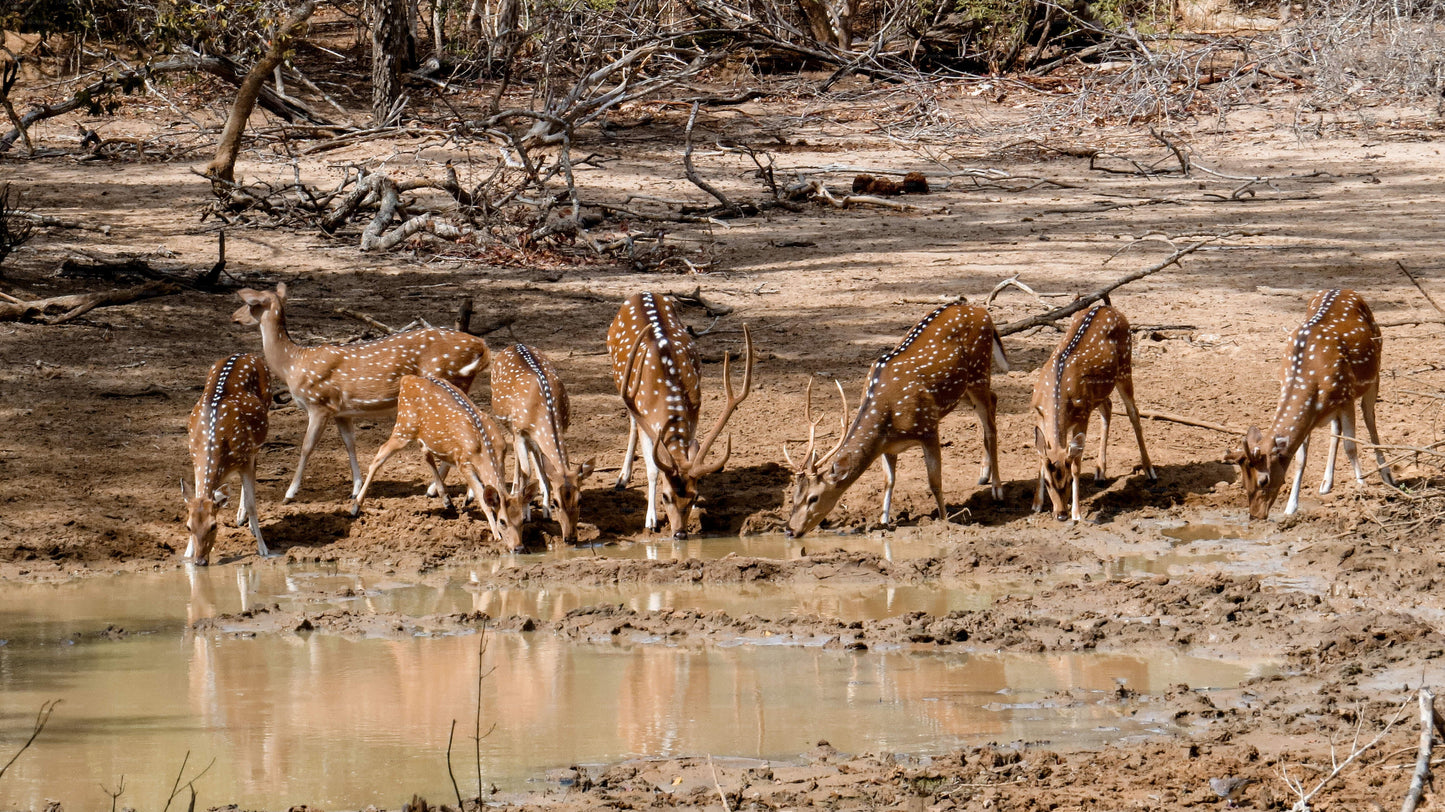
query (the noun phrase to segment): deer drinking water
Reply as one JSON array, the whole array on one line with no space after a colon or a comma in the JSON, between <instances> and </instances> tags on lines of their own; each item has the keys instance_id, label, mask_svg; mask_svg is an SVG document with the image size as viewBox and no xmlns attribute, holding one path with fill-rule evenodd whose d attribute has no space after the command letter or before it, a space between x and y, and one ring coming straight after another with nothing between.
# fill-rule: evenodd
<instances>
[{"instance_id":1,"label":"deer drinking water","mask_svg":"<svg viewBox=\"0 0 1445 812\"><path fill-rule=\"evenodd\" d=\"M236 524L248 523L260 556L267 556L269 552L261 533L255 502L256 475L255 458L267 435L269 407L269 376L264 362L252 354L235 354L214 364L210 369L202 396L193 409L188 422L189 449L194 471L194 484L182 480L182 489L187 505L187 525L190 535L184 557L202 565L207 564L217 531L218 488L230 477L238 474L243 485Z\"/></svg>"},{"instance_id":2,"label":"deer drinking water","mask_svg":"<svg viewBox=\"0 0 1445 812\"><path fill-rule=\"evenodd\" d=\"M286 502L297 496L308 459L328 421L334 420L349 457L353 481L353 498L361 491L362 477L354 445L353 418L367 416L382 416L395 412L401 377L408 374L427 375L451 382L465 393L490 360L484 340L451 329L429 328L405 331L370 341L351 344L301 347L292 342L286 329L284 310L287 289L283 282L274 292L243 289L238 293L245 304L233 315L233 321L245 325L260 325L264 355L272 373L284 381L297 403L306 411L308 423L294 479L285 494Z\"/></svg>"},{"instance_id":3,"label":"deer drinking water","mask_svg":"<svg viewBox=\"0 0 1445 812\"><path fill-rule=\"evenodd\" d=\"M1097 409L1101 419L1100 443L1095 481L1105 479L1108 434L1112 409L1110 395L1117 390L1132 426L1139 446L1143 467L1150 480L1158 480L1145 446L1132 383L1132 352L1129 325L1121 313L1103 301L1075 315L1067 331L1041 370L1033 392L1032 405L1039 421L1035 429L1035 446L1041 458L1039 481L1032 509L1042 512L1046 493L1058 520L1068 519L1080 521L1079 484L1089 414ZM1065 498L1064 488L1071 487L1071 498Z\"/></svg>"},{"instance_id":4,"label":"deer drinking water","mask_svg":"<svg viewBox=\"0 0 1445 812\"><path fill-rule=\"evenodd\" d=\"M495 420L480 411L460 388L437 378L405 375L400 379L396 423L392 434L377 452L351 508L352 516L359 515L365 494L379 470L392 455L414 441L419 441L424 449L424 457L434 476L433 483L448 509L452 506L442 481L443 473L438 466L439 460L457 468L483 510L495 539L510 550L522 547L520 531L525 506L535 492L535 482L515 498L508 492L503 473L506 444L505 436Z\"/></svg>"},{"instance_id":5,"label":"deer drinking water","mask_svg":"<svg viewBox=\"0 0 1445 812\"><path fill-rule=\"evenodd\" d=\"M1291 515L1297 511L1311 432L1329 420L1333 428L1320 494L1327 494L1332 489L1336 454L1341 437L1359 483L1364 481L1355 443L1354 403L1358 400L1383 482L1393 487L1395 483L1379 445L1374 409L1378 396L1382 336L1369 307L1354 290L1334 289L1317 292L1308 304L1308 319L1293 332L1282 368L1279 404L1267 437L1252 425L1243 441L1233 448L1225 460L1240 466L1251 518L1265 520L1282 486L1292 456L1297 466L1284 514Z\"/></svg>"},{"instance_id":6,"label":"deer drinking water","mask_svg":"<svg viewBox=\"0 0 1445 812\"><path fill-rule=\"evenodd\" d=\"M667 298L646 292L628 297L610 326L607 341L614 380L630 416L628 447L616 487L625 488L631 477L633 458L640 437L648 481L646 529L652 532L657 526L658 479L662 479L662 505L674 538L685 538L689 515L697 499L697 480L722 468L730 455L730 437L720 460L710 464L704 459L734 411L750 392L754 357L749 329L744 324L745 368L742 395L734 396L728 357L724 356L725 405L714 426L700 443L696 438L701 403L700 362L692 337Z\"/></svg>"},{"instance_id":7,"label":"deer drinking water","mask_svg":"<svg viewBox=\"0 0 1445 812\"><path fill-rule=\"evenodd\" d=\"M1003 496L997 461L996 396L990 389L991 360L1006 372L1009 366L999 336L986 310L960 301L937 308L916 325L895 348L875 362L866 381L858 411L835 447L819 459L813 452L816 424L811 417L811 381L809 386L807 414L812 426L802 465L796 466L792 512L785 530L790 537L799 537L818 526L845 492L880 455L884 462L885 487L882 523L890 524L897 454L914 443L922 446L929 486L937 504L940 521L948 518L942 491L942 459L938 422L967 396L979 418L985 454L979 484L990 484L994 499Z\"/></svg>"},{"instance_id":8,"label":"deer drinking water","mask_svg":"<svg viewBox=\"0 0 1445 812\"><path fill-rule=\"evenodd\" d=\"M553 365L539 351L520 343L495 352L491 366L491 402L494 413L513 431L515 453L513 494L521 494L529 481L539 481L545 514L559 522L564 542L576 541L581 484L593 471L594 459L575 466L570 465L562 437L570 423L570 405L566 390Z\"/></svg>"}]
</instances>

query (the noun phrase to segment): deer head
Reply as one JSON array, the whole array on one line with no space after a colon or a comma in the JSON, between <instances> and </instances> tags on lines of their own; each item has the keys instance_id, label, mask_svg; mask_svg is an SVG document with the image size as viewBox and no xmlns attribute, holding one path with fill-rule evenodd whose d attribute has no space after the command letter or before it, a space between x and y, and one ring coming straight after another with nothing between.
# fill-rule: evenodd
<instances>
[{"instance_id":1,"label":"deer head","mask_svg":"<svg viewBox=\"0 0 1445 812\"><path fill-rule=\"evenodd\" d=\"M1041 459L1041 486L1050 499L1055 520L1064 521L1070 519L1071 501L1069 491L1075 472L1081 468L1084 449L1085 435L1081 432L1074 435L1067 445L1062 446L1048 437L1040 427L1035 426L1035 447Z\"/></svg>"},{"instance_id":2,"label":"deer head","mask_svg":"<svg viewBox=\"0 0 1445 812\"><path fill-rule=\"evenodd\" d=\"M811 411L811 398L813 382L810 377L805 402L805 417L810 424L808 445L804 453L802 465L795 464L789 454L785 443L783 447L784 456L794 471L791 514L785 528L787 537L800 537L817 527L836 505L849 484L831 468L820 471L820 467L834 456L843 446L847 438L847 422L848 410L846 397L840 381L835 380L842 403L840 422L840 437L835 446L820 458L815 451L816 429L823 417L813 418Z\"/></svg>"},{"instance_id":3,"label":"deer head","mask_svg":"<svg viewBox=\"0 0 1445 812\"><path fill-rule=\"evenodd\" d=\"M1257 427L1251 426L1243 439L1233 447L1224 461L1237 465L1241 468L1241 478L1249 503L1249 513L1252 519L1265 520L1284 483L1289 460L1287 456L1288 440L1280 436L1268 441Z\"/></svg>"},{"instance_id":4,"label":"deer head","mask_svg":"<svg viewBox=\"0 0 1445 812\"><path fill-rule=\"evenodd\" d=\"M569 471L564 471L559 484L553 489L551 510L560 525L564 542L576 541L577 527L574 517L578 516L582 482L594 472L595 458L587 461L574 467Z\"/></svg>"},{"instance_id":5,"label":"deer head","mask_svg":"<svg viewBox=\"0 0 1445 812\"><path fill-rule=\"evenodd\" d=\"M253 290L248 288L240 290L238 294L244 303L233 315L232 322L246 326L254 326L260 323L262 316L269 310L274 310L277 314L281 313L285 303L287 287L285 283L280 283L274 292Z\"/></svg>"}]
</instances>

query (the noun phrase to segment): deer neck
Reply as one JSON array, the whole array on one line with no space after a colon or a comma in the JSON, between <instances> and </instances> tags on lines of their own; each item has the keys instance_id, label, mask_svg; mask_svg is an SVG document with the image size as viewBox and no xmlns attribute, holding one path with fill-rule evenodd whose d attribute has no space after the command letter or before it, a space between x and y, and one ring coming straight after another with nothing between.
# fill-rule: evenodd
<instances>
[{"instance_id":1,"label":"deer neck","mask_svg":"<svg viewBox=\"0 0 1445 812\"><path fill-rule=\"evenodd\" d=\"M268 310L262 316L260 321L263 351L267 364L275 373L287 381L289 386L290 370L303 350L294 343L288 333L283 314L278 310Z\"/></svg>"},{"instance_id":2,"label":"deer neck","mask_svg":"<svg viewBox=\"0 0 1445 812\"><path fill-rule=\"evenodd\" d=\"M887 439L887 415L874 410L874 401L870 398L865 398L842 444L832 460L829 478L837 484L847 487L857 480L882 453Z\"/></svg>"},{"instance_id":3,"label":"deer neck","mask_svg":"<svg viewBox=\"0 0 1445 812\"><path fill-rule=\"evenodd\" d=\"M1323 404L1323 394L1315 383L1311 382L1296 382L1282 389L1280 400L1267 440L1272 443L1278 438L1284 438L1287 443L1283 456L1287 458L1293 455L1319 421L1322 414L1319 407Z\"/></svg>"}]
</instances>

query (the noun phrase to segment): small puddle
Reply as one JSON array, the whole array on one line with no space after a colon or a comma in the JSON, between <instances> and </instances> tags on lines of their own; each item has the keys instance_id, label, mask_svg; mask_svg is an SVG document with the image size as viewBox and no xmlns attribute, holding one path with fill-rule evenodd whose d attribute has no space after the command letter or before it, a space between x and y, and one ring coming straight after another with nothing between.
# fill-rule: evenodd
<instances>
[{"instance_id":1,"label":"small puddle","mask_svg":"<svg viewBox=\"0 0 1445 812\"><path fill-rule=\"evenodd\" d=\"M1186 523L1179 526L1163 529L1162 533L1165 537L1186 543L1190 542L1248 538L1249 527L1240 525L1200 523Z\"/></svg>"}]
</instances>

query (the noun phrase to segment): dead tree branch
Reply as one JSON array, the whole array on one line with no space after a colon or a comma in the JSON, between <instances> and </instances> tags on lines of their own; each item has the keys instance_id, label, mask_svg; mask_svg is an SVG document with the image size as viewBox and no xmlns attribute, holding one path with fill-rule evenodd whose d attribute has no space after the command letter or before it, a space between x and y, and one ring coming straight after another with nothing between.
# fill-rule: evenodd
<instances>
[{"instance_id":1,"label":"dead tree branch","mask_svg":"<svg viewBox=\"0 0 1445 812\"><path fill-rule=\"evenodd\" d=\"M128 304L141 300L175 294L183 288L169 281L153 281L136 287L93 293L61 296L19 303L0 303L0 321L25 321L49 325L56 325L68 322L95 308Z\"/></svg>"},{"instance_id":2,"label":"dead tree branch","mask_svg":"<svg viewBox=\"0 0 1445 812\"><path fill-rule=\"evenodd\" d=\"M1068 305L1044 313L1006 324L999 328L1000 335L1010 335L1030 328L1049 324L1072 315L1103 299L1116 289L1132 282L1137 281L1174 265L1187 256L1214 242L1239 236L1239 232L1231 232L1199 240L1175 251L1170 256L1151 266L1128 274L1097 290L1081 297Z\"/></svg>"},{"instance_id":3,"label":"dead tree branch","mask_svg":"<svg viewBox=\"0 0 1445 812\"><path fill-rule=\"evenodd\" d=\"M0 766L0 778L4 775L7 771L33 743L46 726L55 707L61 702L60 698L43 702L36 718L31 735L15 754L4 766Z\"/></svg>"}]
</instances>

